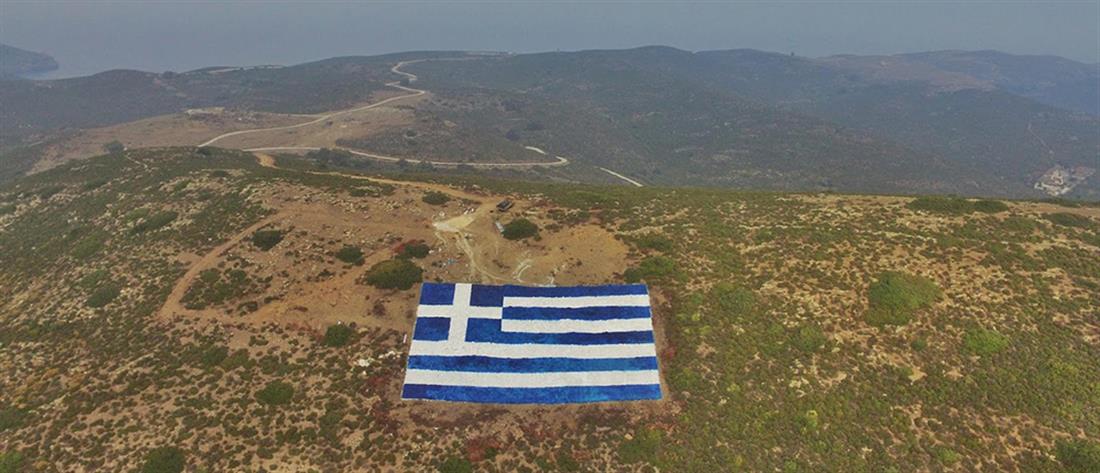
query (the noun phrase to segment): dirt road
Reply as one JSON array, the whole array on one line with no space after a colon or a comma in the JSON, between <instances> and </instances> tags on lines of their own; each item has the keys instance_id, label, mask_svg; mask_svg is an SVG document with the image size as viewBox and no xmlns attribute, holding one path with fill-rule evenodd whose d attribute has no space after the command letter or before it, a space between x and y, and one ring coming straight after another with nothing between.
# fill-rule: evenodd
<instances>
[{"instance_id":1,"label":"dirt road","mask_svg":"<svg viewBox=\"0 0 1100 473\"><path fill-rule=\"evenodd\" d=\"M235 136L297 129L325 122L337 116L355 113L379 107L396 101L425 95L428 91L403 85L398 81L388 83L385 85L410 93L385 99L375 103L351 109L327 113L305 122L291 125L235 131L222 134L206 141L198 146L210 146L223 139ZM569 164L569 159L556 155L554 161L511 163L470 163L451 161L440 161L405 158L375 154L342 147L334 147L356 155L382 161L393 162L405 161L413 164L426 163L437 166L450 167L461 165L483 168L516 168L546 166L563 166ZM316 147L298 146L251 147L245 151L305 151L321 149ZM403 76L410 84L419 78L414 74L400 70L403 65L426 61L430 59L418 59L420 60L401 61L389 69L395 74ZM544 151L528 146L527 149L546 155Z\"/></svg>"}]
</instances>

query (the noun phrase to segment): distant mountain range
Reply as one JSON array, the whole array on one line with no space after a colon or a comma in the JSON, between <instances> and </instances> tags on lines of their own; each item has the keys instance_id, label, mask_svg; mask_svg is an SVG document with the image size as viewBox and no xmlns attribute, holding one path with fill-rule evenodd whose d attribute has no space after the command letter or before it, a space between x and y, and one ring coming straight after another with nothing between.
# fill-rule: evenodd
<instances>
[{"instance_id":1,"label":"distant mountain range","mask_svg":"<svg viewBox=\"0 0 1100 473\"><path fill-rule=\"evenodd\" d=\"M45 72L56 70L59 66L55 59L48 55L40 53L25 50L4 44L0 44L0 77L9 76L18 76Z\"/></svg>"},{"instance_id":2,"label":"distant mountain range","mask_svg":"<svg viewBox=\"0 0 1100 473\"><path fill-rule=\"evenodd\" d=\"M399 61L437 58L406 65L405 70L419 76L416 87L432 91L432 98L415 105L416 122L365 138L340 141L343 146L401 156L435 156L469 161L530 158L523 146L535 146L570 158L572 165L553 170L551 178L600 182L605 167L650 184L723 186L743 188L1042 197L1056 195L1100 200L1100 126L1100 66L1051 56L1021 56L992 51L944 51L888 56L840 56L809 58L751 50L692 52L657 46L632 49L480 56L426 52L332 59L283 68L211 68L179 74L112 71L87 77L52 81L0 80L0 139L10 147L59 129L101 126L207 105L280 112L313 113L362 103L388 81L401 79L388 69Z\"/></svg>"}]
</instances>

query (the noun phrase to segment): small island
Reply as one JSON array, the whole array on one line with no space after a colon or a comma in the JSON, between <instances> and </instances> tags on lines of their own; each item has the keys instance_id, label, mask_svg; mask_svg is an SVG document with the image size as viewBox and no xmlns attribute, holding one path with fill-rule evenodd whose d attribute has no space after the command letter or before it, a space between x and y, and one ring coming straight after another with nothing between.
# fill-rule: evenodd
<instances>
[{"instance_id":1,"label":"small island","mask_svg":"<svg viewBox=\"0 0 1100 473\"><path fill-rule=\"evenodd\" d=\"M0 77L9 76L20 76L48 72L58 69L59 65L53 57L45 54L26 50L4 44L0 44Z\"/></svg>"}]
</instances>

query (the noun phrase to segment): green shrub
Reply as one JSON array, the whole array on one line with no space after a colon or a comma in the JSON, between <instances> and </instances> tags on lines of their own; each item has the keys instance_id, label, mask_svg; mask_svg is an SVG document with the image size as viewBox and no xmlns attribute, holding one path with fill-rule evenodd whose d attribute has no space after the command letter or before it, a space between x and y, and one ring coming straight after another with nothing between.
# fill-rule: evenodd
<instances>
[{"instance_id":1,"label":"green shrub","mask_svg":"<svg viewBox=\"0 0 1100 473\"><path fill-rule=\"evenodd\" d=\"M1049 221L1060 226L1084 228L1091 226L1091 219L1081 215L1063 212L1044 215L1044 217Z\"/></svg>"},{"instance_id":2,"label":"green shrub","mask_svg":"<svg viewBox=\"0 0 1100 473\"><path fill-rule=\"evenodd\" d=\"M473 470L473 466L467 458L453 456L448 458L438 466L438 471L441 473L471 473Z\"/></svg>"},{"instance_id":3,"label":"green shrub","mask_svg":"<svg viewBox=\"0 0 1100 473\"><path fill-rule=\"evenodd\" d=\"M105 269L98 269L82 277L78 283L79 286L87 290L91 290L96 288L103 282L107 280L110 275L109 271Z\"/></svg>"},{"instance_id":4,"label":"green shrub","mask_svg":"<svg viewBox=\"0 0 1100 473\"><path fill-rule=\"evenodd\" d=\"M431 249L427 244L420 242L413 242L404 245L399 255L398 256L402 258L423 258L429 255Z\"/></svg>"},{"instance_id":5,"label":"green shrub","mask_svg":"<svg viewBox=\"0 0 1100 473\"><path fill-rule=\"evenodd\" d=\"M210 268L200 272L199 276L187 290L181 300L185 307L191 310L200 310L212 305L217 305L229 300L240 297L250 292L255 287L255 282L245 271L238 269L227 269L223 271L216 268Z\"/></svg>"},{"instance_id":6,"label":"green shrub","mask_svg":"<svg viewBox=\"0 0 1100 473\"><path fill-rule=\"evenodd\" d=\"M955 197L929 196L916 198L907 205L909 209L918 211L957 215L975 212L996 213L1007 211L1009 207L1004 202L995 200L986 200L970 201L966 199Z\"/></svg>"},{"instance_id":7,"label":"green shrub","mask_svg":"<svg viewBox=\"0 0 1100 473\"><path fill-rule=\"evenodd\" d=\"M1056 457L1063 466L1067 473L1091 473L1100 472L1100 443L1090 441L1081 439L1074 439L1072 440L1060 440L1056 442Z\"/></svg>"},{"instance_id":8,"label":"green shrub","mask_svg":"<svg viewBox=\"0 0 1100 473\"><path fill-rule=\"evenodd\" d=\"M962 214L969 213L974 210L972 203L965 199L954 197L929 196L927 197L919 197L908 203L907 207L912 210L937 213L952 214Z\"/></svg>"},{"instance_id":9,"label":"green shrub","mask_svg":"<svg viewBox=\"0 0 1100 473\"><path fill-rule=\"evenodd\" d=\"M265 387L256 394L257 399L261 402L268 405L281 405L289 403L292 399L294 394L294 389L290 384L280 381L273 381L268 383Z\"/></svg>"},{"instance_id":10,"label":"green shrub","mask_svg":"<svg viewBox=\"0 0 1100 473\"><path fill-rule=\"evenodd\" d=\"M979 200L972 203L973 210L985 213L998 213L1010 210L1009 209L1008 205L1001 201L995 200Z\"/></svg>"},{"instance_id":11,"label":"green shrub","mask_svg":"<svg viewBox=\"0 0 1100 473\"><path fill-rule=\"evenodd\" d=\"M104 151L110 154L117 154L123 152L126 148L124 144L117 140L113 140L103 145Z\"/></svg>"},{"instance_id":12,"label":"green shrub","mask_svg":"<svg viewBox=\"0 0 1100 473\"><path fill-rule=\"evenodd\" d=\"M653 282L679 275L675 261L671 258L664 256L651 256L642 260L637 267L627 269L624 273L624 279L628 282L633 283L641 281Z\"/></svg>"},{"instance_id":13,"label":"green shrub","mask_svg":"<svg viewBox=\"0 0 1100 473\"><path fill-rule=\"evenodd\" d=\"M73 245L71 252L72 256L77 259L84 259L98 252L104 245L106 239L106 235L101 233L93 233L93 234L86 236Z\"/></svg>"},{"instance_id":14,"label":"green shrub","mask_svg":"<svg viewBox=\"0 0 1100 473\"><path fill-rule=\"evenodd\" d=\"M209 367L213 367L221 365L225 361L228 356L228 347L224 346L212 346L207 348L201 353L200 360L203 365Z\"/></svg>"},{"instance_id":15,"label":"green shrub","mask_svg":"<svg viewBox=\"0 0 1100 473\"><path fill-rule=\"evenodd\" d=\"M152 450L146 454L145 461L140 472L145 473L179 473L184 470L186 463L186 457L183 451L176 447L164 446Z\"/></svg>"},{"instance_id":16,"label":"green shrub","mask_svg":"<svg viewBox=\"0 0 1100 473\"><path fill-rule=\"evenodd\" d=\"M105 306L117 298L120 293L121 288L116 284L112 283L108 283L93 291L84 304L91 308L100 308Z\"/></svg>"},{"instance_id":17,"label":"green shrub","mask_svg":"<svg viewBox=\"0 0 1100 473\"><path fill-rule=\"evenodd\" d=\"M364 256L361 249L358 246L346 245L335 253L336 258L345 263L356 265L362 265L364 262Z\"/></svg>"},{"instance_id":18,"label":"green shrub","mask_svg":"<svg viewBox=\"0 0 1100 473\"><path fill-rule=\"evenodd\" d=\"M24 410L15 408L7 408L3 409L0 409L0 432L1 432L11 429L15 429L23 425L23 423L26 417L26 413Z\"/></svg>"},{"instance_id":19,"label":"green shrub","mask_svg":"<svg viewBox=\"0 0 1100 473\"><path fill-rule=\"evenodd\" d=\"M919 276L896 272L886 272L879 275L876 282L871 285L868 292L869 304L869 310L867 314L867 321L874 326L892 325L902 325L909 321L916 310L927 307L940 298L942 292L931 280Z\"/></svg>"},{"instance_id":20,"label":"green shrub","mask_svg":"<svg viewBox=\"0 0 1100 473\"><path fill-rule=\"evenodd\" d=\"M131 234L138 234L159 229L167 225L173 221L178 217L178 213L174 211L160 211L145 218L131 229Z\"/></svg>"},{"instance_id":21,"label":"green shrub","mask_svg":"<svg viewBox=\"0 0 1100 473\"><path fill-rule=\"evenodd\" d=\"M632 463L645 462L652 464L656 462L658 450L661 442L661 436L659 431L646 429L636 432L632 439L627 440L621 443L618 450L622 462L628 464Z\"/></svg>"},{"instance_id":22,"label":"green shrub","mask_svg":"<svg viewBox=\"0 0 1100 473\"><path fill-rule=\"evenodd\" d=\"M25 471L23 468L25 461L24 455L17 451L8 451L6 452L0 453L0 473L22 473Z\"/></svg>"},{"instance_id":23,"label":"green shrub","mask_svg":"<svg viewBox=\"0 0 1100 473\"><path fill-rule=\"evenodd\" d=\"M538 231L538 226L529 220L524 218L518 218L504 225L504 228L502 233L505 238L511 240L519 240L537 235Z\"/></svg>"},{"instance_id":24,"label":"green shrub","mask_svg":"<svg viewBox=\"0 0 1100 473\"><path fill-rule=\"evenodd\" d=\"M264 251L270 250L272 248L282 241L284 237L284 232L280 230L258 230L252 234L251 242L258 248Z\"/></svg>"},{"instance_id":25,"label":"green shrub","mask_svg":"<svg viewBox=\"0 0 1100 473\"><path fill-rule=\"evenodd\" d=\"M723 282L715 285L710 292L711 300L716 304L718 309L723 312L723 317L741 316L749 313L754 309L756 302L756 298L752 291L748 289L728 283Z\"/></svg>"},{"instance_id":26,"label":"green shrub","mask_svg":"<svg viewBox=\"0 0 1100 473\"><path fill-rule=\"evenodd\" d=\"M933 454L943 465L952 465L956 463L961 459L961 455L953 449L943 446L937 446L933 448Z\"/></svg>"},{"instance_id":27,"label":"green shrub","mask_svg":"<svg viewBox=\"0 0 1100 473\"><path fill-rule=\"evenodd\" d=\"M0 205L0 216L15 212L18 207L14 204L9 204L5 205Z\"/></svg>"},{"instance_id":28,"label":"green shrub","mask_svg":"<svg viewBox=\"0 0 1100 473\"><path fill-rule=\"evenodd\" d=\"M963 338L964 348L970 353L983 356L991 355L999 352L1005 349L1009 344L1009 339L1005 336L995 331L986 329L979 328L967 332Z\"/></svg>"},{"instance_id":29,"label":"green shrub","mask_svg":"<svg viewBox=\"0 0 1100 473\"><path fill-rule=\"evenodd\" d=\"M407 259L398 258L380 262L370 268L366 276L366 282L371 285L383 289L408 289L422 280L422 269Z\"/></svg>"},{"instance_id":30,"label":"green shrub","mask_svg":"<svg viewBox=\"0 0 1100 473\"><path fill-rule=\"evenodd\" d=\"M449 196L441 192L437 192L433 191L425 194L422 199L422 201L431 205L441 205L445 204L451 200Z\"/></svg>"},{"instance_id":31,"label":"green shrub","mask_svg":"<svg viewBox=\"0 0 1100 473\"><path fill-rule=\"evenodd\" d=\"M798 349L804 352L817 352L825 345L827 339L820 327L813 325L806 325L799 328L795 334L793 340L793 345Z\"/></svg>"},{"instance_id":32,"label":"green shrub","mask_svg":"<svg viewBox=\"0 0 1100 473\"><path fill-rule=\"evenodd\" d=\"M331 347L341 347L346 345L354 334L354 330L349 326L342 324L336 324L328 327L326 330L323 340L323 345Z\"/></svg>"},{"instance_id":33,"label":"green shrub","mask_svg":"<svg viewBox=\"0 0 1100 473\"><path fill-rule=\"evenodd\" d=\"M645 233L634 238L635 245L640 249L651 249L663 252L667 252L671 250L673 246L673 241L667 237L663 235L655 233Z\"/></svg>"}]
</instances>

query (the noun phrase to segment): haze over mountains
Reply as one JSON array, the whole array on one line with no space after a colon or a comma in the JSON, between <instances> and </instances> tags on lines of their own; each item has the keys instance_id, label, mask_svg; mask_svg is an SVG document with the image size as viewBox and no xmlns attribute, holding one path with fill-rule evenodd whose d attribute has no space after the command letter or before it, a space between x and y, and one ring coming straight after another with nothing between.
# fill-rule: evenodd
<instances>
[{"instance_id":1,"label":"haze over mountains","mask_svg":"<svg viewBox=\"0 0 1100 473\"><path fill-rule=\"evenodd\" d=\"M317 113L369 102L371 95L387 91L386 82L402 79L389 69L400 61L422 60L403 67L418 77L416 87L430 91L430 97L409 106L417 119L363 135L343 137L336 143L348 148L414 158L427 156L469 162L529 160L528 145L570 158L572 165L530 176L592 182L592 168L610 168L649 184L727 186L741 188L1040 197L1053 194L1092 200L1100 196L1100 179L1094 176L1100 150L1100 68L1054 56L1021 56L991 51L943 51L892 56L835 56L817 59L751 50L689 52L667 47L645 48L528 54L463 56L459 53L405 53L381 56L336 58L284 68L211 68L180 74L111 71L87 77L50 81L3 80L0 84L0 132L5 150L22 152L21 167L31 162L23 145L49 139L63 129L99 127L206 106L283 113ZM15 161L0 157L4 167Z\"/></svg>"},{"instance_id":2,"label":"haze over mountains","mask_svg":"<svg viewBox=\"0 0 1100 473\"><path fill-rule=\"evenodd\" d=\"M56 60L48 55L41 53L26 50L0 43L0 77L9 76L17 76L40 73L57 69L59 65Z\"/></svg>"}]
</instances>

